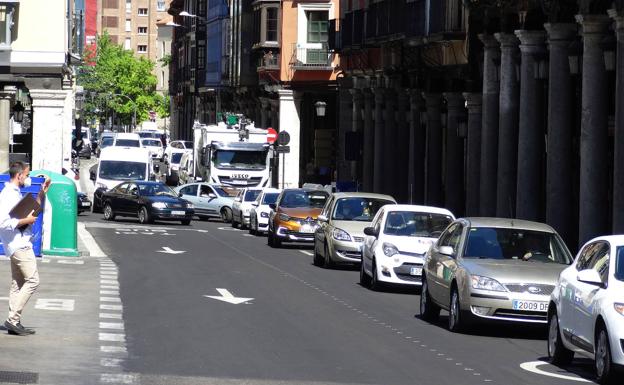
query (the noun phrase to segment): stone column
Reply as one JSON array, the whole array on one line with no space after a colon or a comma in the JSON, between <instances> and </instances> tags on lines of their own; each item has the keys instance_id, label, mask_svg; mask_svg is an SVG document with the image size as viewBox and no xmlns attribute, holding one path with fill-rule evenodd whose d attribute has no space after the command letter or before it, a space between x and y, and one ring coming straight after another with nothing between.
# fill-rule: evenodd
<instances>
[{"instance_id":1,"label":"stone column","mask_svg":"<svg viewBox=\"0 0 624 385\"><path fill-rule=\"evenodd\" d=\"M482 109L482 94L476 93L464 93L463 95L467 103L468 110L466 156L466 182L465 211L465 216L475 216L479 215L480 173L481 143Z\"/></svg>"},{"instance_id":2,"label":"stone column","mask_svg":"<svg viewBox=\"0 0 624 385\"><path fill-rule=\"evenodd\" d=\"M616 85L615 89L616 95L615 128L614 137L614 170L613 183L614 187L613 194L613 228L612 230L614 234L624 234L624 16L619 16L615 13L611 13L616 22L617 48L616 81Z\"/></svg>"},{"instance_id":3,"label":"stone column","mask_svg":"<svg viewBox=\"0 0 624 385\"><path fill-rule=\"evenodd\" d=\"M32 131L33 135L31 169L44 169L60 173L63 166L64 153L71 150L71 126L65 127L65 114L64 110L68 91L60 90L32 89L29 91L32 99L33 115L33 127Z\"/></svg>"},{"instance_id":4,"label":"stone column","mask_svg":"<svg viewBox=\"0 0 624 385\"><path fill-rule=\"evenodd\" d=\"M541 204L543 192L542 177L543 173L544 137L544 102L541 82L537 79L536 68L537 60L535 55L545 54L545 43L546 35L544 31L535 31L517 30L516 34L521 42L520 48L521 53L520 111L518 137L518 154L516 218L539 221L542 216Z\"/></svg>"},{"instance_id":5,"label":"stone column","mask_svg":"<svg viewBox=\"0 0 624 385\"><path fill-rule=\"evenodd\" d=\"M9 160L10 146L10 129L9 125L10 123L11 103L14 93L12 92L0 92L0 173L3 173L9 169L10 164Z\"/></svg>"},{"instance_id":6,"label":"stone column","mask_svg":"<svg viewBox=\"0 0 624 385\"><path fill-rule=\"evenodd\" d=\"M373 191L373 177L374 159L375 137L375 129L373 115L374 96L370 89L365 89L363 93L364 98L363 121L363 163L362 167L363 181L363 190L367 192Z\"/></svg>"},{"instance_id":7,"label":"stone column","mask_svg":"<svg viewBox=\"0 0 624 385\"><path fill-rule=\"evenodd\" d=\"M580 156L579 229L579 245L594 237L608 233L608 211L606 203L608 199L608 175L606 166L608 161L608 80L604 62L604 55L601 44L608 32L611 22L607 15L578 15L577 20L582 26L583 39L582 88L582 106Z\"/></svg>"},{"instance_id":8,"label":"stone column","mask_svg":"<svg viewBox=\"0 0 624 385\"><path fill-rule=\"evenodd\" d=\"M382 192L389 195L394 195L396 190L397 180L397 169L398 165L397 158L397 130L396 113L397 97L395 89L385 89L386 96L385 100L384 119L384 138L383 167L383 185Z\"/></svg>"},{"instance_id":9,"label":"stone column","mask_svg":"<svg viewBox=\"0 0 624 385\"><path fill-rule=\"evenodd\" d=\"M447 104L446 145L444 175L444 186L445 206L458 217L462 215L464 211L464 166L463 162L464 156L464 146L463 139L458 136L459 126L459 122L465 115L465 100L461 93L444 93Z\"/></svg>"},{"instance_id":10,"label":"stone column","mask_svg":"<svg viewBox=\"0 0 624 385\"><path fill-rule=\"evenodd\" d=\"M499 82L498 67L497 63L500 59L500 53L499 44L493 36L482 34L478 36L484 45L483 86L482 117L482 125L481 166L480 174L481 178L480 201L479 205L480 209L480 215L485 216L495 216L496 212L497 167L498 147L499 101L499 93L500 89Z\"/></svg>"},{"instance_id":11,"label":"stone column","mask_svg":"<svg viewBox=\"0 0 624 385\"><path fill-rule=\"evenodd\" d=\"M384 187L383 185L385 180L383 174L384 157L383 159L385 138L384 125L383 109L385 101L385 94L384 89L376 88L375 91L375 105L374 118L375 122L374 127L374 150L373 181L373 192L378 193L382 192Z\"/></svg>"},{"instance_id":12,"label":"stone column","mask_svg":"<svg viewBox=\"0 0 624 385\"><path fill-rule=\"evenodd\" d=\"M574 88L569 69L568 48L577 33L577 24L545 24L549 40L549 73L548 118L546 189L546 222L559 232L563 239L570 245L574 243L573 238L575 232L573 228L575 216L573 208L574 175L572 167L574 163L573 153L574 119Z\"/></svg>"},{"instance_id":13,"label":"stone column","mask_svg":"<svg viewBox=\"0 0 624 385\"><path fill-rule=\"evenodd\" d=\"M406 89L399 89L397 95L398 99L396 121L397 134L396 132L397 167L395 177L396 178L395 185L394 196L397 201L405 204L408 200L409 187L407 182L409 163L409 149L410 127L408 121L407 113L409 105L409 100L410 96Z\"/></svg>"},{"instance_id":14,"label":"stone column","mask_svg":"<svg viewBox=\"0 0 624 385\"><path fill-rule=\"evenodd\" d=\"M291 90L279 90L279 120L284 123L280 125L290 134L290 152L280 157L280 162L283 158L283 164L280 164L279 177L279 184L280 188L295 188L299 187L300 174L300 128L301 124L300 119L300 101L297 95Z\"/></svg>"},{"instance_id":15,"label":"stone column","mask_svg":"<svg viewBox=\"0 0 624 385\"><path fill-rule=\"evenodd\" d=\"M516 202L516 189L518 152L519 96L519 84L517 79L516 66L519 60L518 38L513 34L506 34L498 33L494 35L501 45L499 112L498 153L496 208L496 216L501 217L514 217Z\"/></svg>"},{"instance_id":16,"label":"stone column","mask_svg":"<svg viewBox=\"0 0 624 385\"><path fill-rule=\"evenodd\" d=\"M408 185L409 197L408 202L411 204L424 204L425 174L425 147L426 136L425 127L421 122L422 109L424 102L421 90L410 90L410 126L409 149L409 155L408 162L409 166L408 175Z\"/></svg>"},{"instance_id":17,"label":"stone column","mask_svg":"<svg viewBox=\"0 0 624 385\"><path fill-rule=\"evenodd\" d=\"M443 202L442 183L442 155L443 147L442 138L443 138L441 117L442 95L438 93L422 93L426 103L427 117L426 138L426 173L425 202L427 205L442 206Z\"/></svg>"},{"instance_id":18,"label":"stone column","mask_svg":"<svg viewBox=\"0 0 624 385\"><path fill-rule=\"evenodd\" d=\"M354 132L359 132L361 136L363 132L362 114L363 100L363 95L361 89L351 89L352 102L351 115L351 130ZM362 176L359 171L361 168L361 164L362 162L360 158L360 161L351 161L350 164L351 170L351 174L354 180L358 182L358 185L362 183Z\"/></svg>"}]
</instances>

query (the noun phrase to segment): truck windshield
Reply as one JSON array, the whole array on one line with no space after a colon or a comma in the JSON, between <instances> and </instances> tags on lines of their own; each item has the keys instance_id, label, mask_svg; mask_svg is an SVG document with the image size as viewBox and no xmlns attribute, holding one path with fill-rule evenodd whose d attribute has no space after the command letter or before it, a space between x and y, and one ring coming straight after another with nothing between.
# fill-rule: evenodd
<instances>
[{"instance_id":1,"label":"truck windshield","mask_svg":"<svg viewBox=\"0 0 624 385\"><path fill-rule=\"evenodd\" d=\"M121 161L104 160L100 161L99 174L99 178L111 180L146 180L146 163Z\"/></svg>"},{"instance_id":2,"label":"truck windshield","mask_svg":"<svg viewBox=\"0 0 624 385\"><path fill-rule=\"evenodd\" d=\"M216 167L222 169L247 169L260 170L265 169L267 155L266 151L245 151L223 150L218 150L214 152L213 161Z\"/></svg>"}]
</instances>

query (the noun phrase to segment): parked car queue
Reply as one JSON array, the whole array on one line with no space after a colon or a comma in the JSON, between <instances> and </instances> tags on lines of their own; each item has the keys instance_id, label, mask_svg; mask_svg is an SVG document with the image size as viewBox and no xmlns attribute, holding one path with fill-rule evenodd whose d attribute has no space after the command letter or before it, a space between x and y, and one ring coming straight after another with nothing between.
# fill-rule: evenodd
<instances>
[{"instance_id":1,"label":"parked car queue","mask_svg":"<svg viewBox=\"0 0 624 385\"><path fill-rule=\"evenodd\" d=\"M159 182L125 182L104 194L104 218L111 220L118 215L136 216L142 224L156 220L179 220L187 226L194 215L206 219L213 217L248 230L253 235L266 234L269 247L278 248L284 243L305 243L313 245L313 264L327 268L346 263L360 266L360 284L373 290L382 290L388 285L421 286L419 309L421 319L435 321L442 309L449 312L448 329L453 332L467 331L476 323L494 322L505 323L544 324L548 329L547 352L552 364L569 365L575 354L594 360L597 379L600 383L613 383L624 362L624 236L601 237L588 242L574 258L556 231L546 224L505 218L457 218L448 210L435 207L396 204L396 199L386 195L365 193L331 193L317 189L242 189L234 196L219 186L206 183L192 183L172 189Z\"/></svg>"}]
</instances>

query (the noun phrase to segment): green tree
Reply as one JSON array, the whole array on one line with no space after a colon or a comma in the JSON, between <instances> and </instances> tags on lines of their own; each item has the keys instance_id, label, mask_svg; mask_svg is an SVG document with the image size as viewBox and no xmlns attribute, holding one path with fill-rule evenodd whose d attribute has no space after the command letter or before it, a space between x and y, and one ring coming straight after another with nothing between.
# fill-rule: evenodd
<instances>
[{"instance_id":1,"label":"green tree","mask_svg":"<svg viewBox=\"0 0 624 385\"><path fill-rule=\"evenodd\" d=\"M121 45L114 44L107 33L97 38L97 50L86 54L90 57L85 57L84 65L80 67L78 74L78 84L84 87L86 97L83 114L88 119L103 119L109 111L114 111L116 116L122 124L131 124L135 106L136 106L136 124L148 119L150 111L157 111L162 116L168 116L168 99L156 92L157 78L152 73L155 64L148 59L135 57L133 51L124 49Z\"/></svg>"}]
</instances>

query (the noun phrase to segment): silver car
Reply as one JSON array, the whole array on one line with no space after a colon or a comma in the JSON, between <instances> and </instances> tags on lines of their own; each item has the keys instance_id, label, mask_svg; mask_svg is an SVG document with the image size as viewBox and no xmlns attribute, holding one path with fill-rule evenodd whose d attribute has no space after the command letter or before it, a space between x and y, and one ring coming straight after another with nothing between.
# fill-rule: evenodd
<instances>
[{"instance_id":1,"label":"silver car","mask_svg":"<svg viewBox=\"0 0 624 385\"><path fill-rule=\"evenodd\" d=\"M396 204L395 199L388 195L351 192L353 193L335 193L328 200L318 219L320 225L315 233L314 242L314 264L328 268L337 263L361 263L362 247L364 239L364 228L368 227L381 207L390 204Z\"/></svg>"},{"instance_id":2,"label":"silver car","mask_svg":"<svg viewBox=\"0 0 624 385\"><path fill-rule=\"evenodd\" d=\"M460 331L472 321L489 319L513 322L547 323L548 304L559 275L572 261L572 256L564 243L554 229L544 224L514 219L490 218L461 218L452 223L432 246L425 257L420 305L421 316L428 321L436 319L441 308L449 311L448 329L455 332Z\"/></svg>"}]
</instances>

